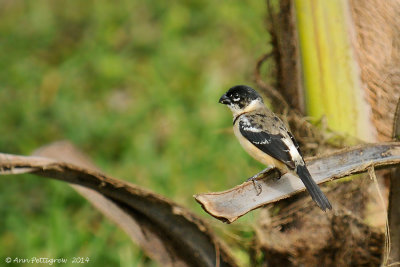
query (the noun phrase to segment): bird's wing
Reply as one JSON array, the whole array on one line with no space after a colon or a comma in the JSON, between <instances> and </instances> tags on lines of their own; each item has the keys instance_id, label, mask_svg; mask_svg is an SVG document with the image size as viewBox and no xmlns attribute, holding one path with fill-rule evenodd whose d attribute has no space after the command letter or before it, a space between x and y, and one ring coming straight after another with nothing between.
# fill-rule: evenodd
<instances>
[{"instance_id":1,"label":"bird's wing","mask_svg":"<svg viewBox=\"0 0 400 267\"><path fill-rule=\"evenodd\" d=\"M294 137L291 133L292 132L287 131L287 132L291 139L297 150L301 156L302 158L303 156L302 154L298 143Z\"/></svg>"},{"instance_id":2,"label":"bird's wing","mask_svg":"<svg viewBox=\"0 0 400 267\"><path fill-rule=\"evenodd\" d=\"M291 157L289 147L284 143L282 139L288 137L285 137L281 134L272 134L267 131L262 125L256 123L252 123L250 118L244 118L239 121L239 129L242 135L256 147L261 150L265 153L282 162L292 169L295 169L295 164ZM292 138L290 134L290 138ZM290 143L294 143L293 141ZM296 144L293 145L296 146Z\"/></svg>"}]
</instances>

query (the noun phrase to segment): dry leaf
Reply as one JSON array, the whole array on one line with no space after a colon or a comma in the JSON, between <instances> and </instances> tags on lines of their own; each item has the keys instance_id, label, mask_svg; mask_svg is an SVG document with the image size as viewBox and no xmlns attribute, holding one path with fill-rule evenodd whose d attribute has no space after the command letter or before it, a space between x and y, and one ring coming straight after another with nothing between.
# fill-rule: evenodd
<instances>
[{"instance_id":1,"label":"dry leaf","mask_svg":"<svg viewBox=\"0 0 400 267\"><path fill-rule=\"evenodd\" d=\"M40 150L36 153L50 158L33 156L22 156L0 153L0 174L11 174L30 173L63 181L76 185L74 188L90 201L102 212L127 232L134 242L141 246L148 256L159 262L163 266L237 266L227 249L214 235L207 225L202 220L186 209L161 196L132 184L107 176L99 171L95 167L87 158L68 143L63 142L51 145Z\"/></svg>"}]
</instances>

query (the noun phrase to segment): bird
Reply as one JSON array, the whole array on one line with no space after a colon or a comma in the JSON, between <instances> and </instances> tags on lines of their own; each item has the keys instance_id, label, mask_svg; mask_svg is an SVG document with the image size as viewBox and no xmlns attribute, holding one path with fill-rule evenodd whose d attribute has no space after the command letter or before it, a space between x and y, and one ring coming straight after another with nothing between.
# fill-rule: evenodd
<instances>
[{"instance_id":1,"label":"bird","mask_svg":"<svg viewBox=\"0 0 400 267\"><path fill-rule=\"evenodd\" d=\"M251 87L244 85L238 85L231 88L219 98L219 103L226 105L232 111L233 119L233 129L235 135L246 152L255 159L271 168L276 168L282 175L288 172L292 172L301 179L312 198L320 208L324 211L333 209L330 202L313 179L308 169L301 153L297 142L294 137L280 118L265 106L263 99L259 93ZM255 181L260 173L249 179Z\"/></svg>"}]
</instances>

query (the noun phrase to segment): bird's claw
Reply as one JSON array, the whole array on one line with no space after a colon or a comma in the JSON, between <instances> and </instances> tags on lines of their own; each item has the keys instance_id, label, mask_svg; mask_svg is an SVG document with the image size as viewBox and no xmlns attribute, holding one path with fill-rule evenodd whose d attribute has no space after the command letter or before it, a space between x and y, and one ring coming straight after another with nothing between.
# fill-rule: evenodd
<instances>
[{"instance_id":1,"label":"bird's claw","mask_svg":"<svg viewBox=\"0 0 400 267\"><path fill-rule=\"evenodd\" d=\"M257 181L258 175L256 175L252 177L246 180L248 181L252 181L255 189L257 193L256 195L258 196L260 195L262 191L262 187L260 183Z\"/></svg>"},{"instance_id":2,"label":"bird's claw","mask_svg":"<svg viewBox=\"0 0 400 267\"><path fill-rule=\"evenodd\" d=\"M248 181L252 181L254 186L257 193L257 196L261 194L262 190L262 186L261 185L257 180L259 178L263 178L270 170L274 168L275 167L269 167L261 171L255 175L248 179L246 180ZM281 174L281 173L276 167L275 169L278 173L278 179L280 178Z\"/></svg>"}]
</instances>

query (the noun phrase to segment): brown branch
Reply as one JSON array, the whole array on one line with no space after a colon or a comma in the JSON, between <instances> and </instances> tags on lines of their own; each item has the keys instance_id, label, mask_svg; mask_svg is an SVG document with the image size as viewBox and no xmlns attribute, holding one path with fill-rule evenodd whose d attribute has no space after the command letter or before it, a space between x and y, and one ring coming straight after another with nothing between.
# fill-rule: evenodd
<instances>
[{"instance_id":1,"label":"brown branch","mask_svg":"<svg viewBox=\"0 0 400 267\"><path fill-rule=\"evenodd\" d=\"M193 196L200 203L205 211L216 218L229 223L233 222L240 217L252 210L260 207L266 204L275 202L293 195L305 189L301 181L295 175L288 173L284 175L278 180L272 178L275 172L271 171L265 177L257 181L262 187L262 193L257 196L257 193L252 182L246 182L231 189L226 191L201 194ZM308 167L314 179L317 183L321 183L358 173L366 172L370 166L381 167L393 165L400 163L400 143L383 143L381 144L369 144L341 150L332 154L319 157L312 158L307 161Z\"/></svg>"},{"instance_id":2,"label":"brown branch","mask_svg":"<svg viewBox=\"0 0 400 267\"><path fill-rule=\"evenodd\" d=\"M76 153L72 153L76 159L71 160L71 157L65 156L69 148L64 145L54 145L36 153L54 158L61 158L65 160L77 162L80 166L44 157L22 156L0 153L0 174L9 174L32 173L37 175L56 179L80 186L75 188L95 205L99 210L118 223L147 254L163 266L214 266L218 263L222 266L237 266L226 247L215 237L205 222L183 207L161 196L132 184L106 176L94 167L84 162L85 160ZM81 167L83 165L88 166L87 168Z\"/></svg>"},{"instance_id":3,"label":"brown branch","mask_svg":"<svg viewBox=\"0 0 400 267\"><path fill-rule=\"evenodd\" d=\"M261 56L257 61L256 64L256 69L255 67L254 75L257 86L261 88L268 98L271 99L274 110L278 112L279 113L286 114L289 109L289 105L281 93L264 81L261 75L261 67L263 63L271 57L273 56L273 52L271 52Z\"/></svg>"}]
</instances>

